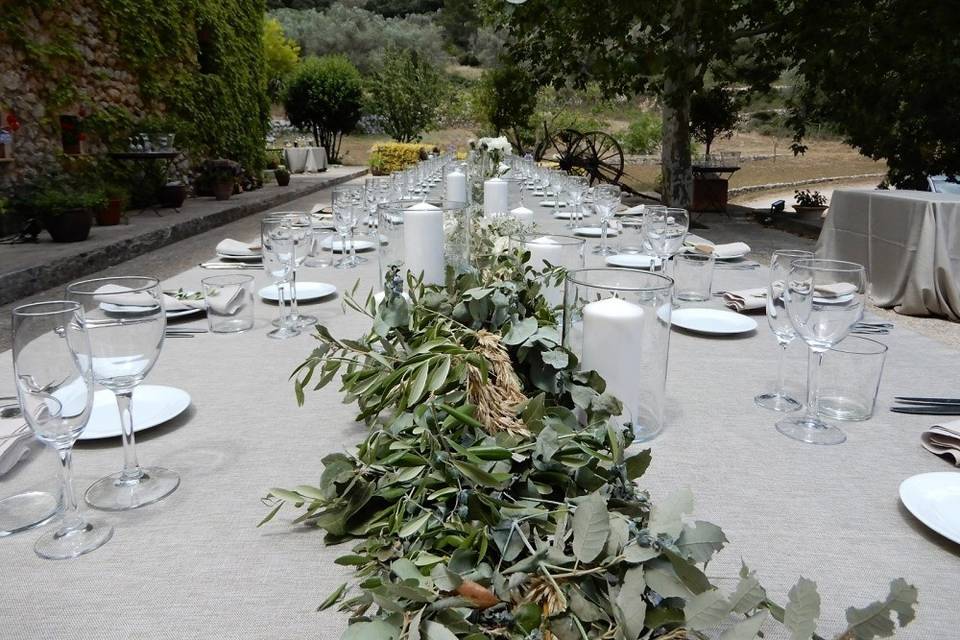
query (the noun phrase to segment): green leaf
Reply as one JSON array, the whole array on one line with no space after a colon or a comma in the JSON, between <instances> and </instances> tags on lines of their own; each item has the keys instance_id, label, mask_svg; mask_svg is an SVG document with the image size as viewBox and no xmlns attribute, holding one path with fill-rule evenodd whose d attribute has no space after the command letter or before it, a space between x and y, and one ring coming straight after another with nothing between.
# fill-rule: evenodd
<instances>
[{"instance_id":1,"label":"green leaf","mask_svg":"<svg viewBox=\"0 0 960 640\"><path fill-rule=\"evenodd\" d=\"M640 477L645 473L651 462L652 458L651 449L646 449L626 459L625 463L628 479L635 480Z\"/></svg>"},{"instance_id":2,"label":"green leaf","mask_svg":"<svg viewBox=\"0 0 960 640\"><path fill-rule=\"evenodd\" d=\"M442 624L431 620L426 620L421 626L422 636L423 640L458 640L456 635L452 631Z\"/></svg>"},{"instance_id":3,"label":"green leaf","mask_svg":"<svg viewBox=\"0 0 960 640\"><path fill-rule=\"evenodd\" d=\"M684 610L687 624L692 629L700 631L710 629L725 620L730 613L730 609L723 595L719 590L713 589L693 596L687 600Z\"/></svg>"},{"instance_id":4,"label":"green leaf","mask_svg":"<svg viewBox=\"0 0 960 640\"><path fill-rule=\"evenodd\" d=\"M441 388L446 382L450 371L452 359L450 356L446 356L442 358L441 357L439 366L435 369L431 375L427 385L428 392L434 392Z\"/></svg>"},{"instance_id":5,"label":"green leaf","mask_svg":"<svg viewBox=\"0 0 960 640\"><path fill-rule=\"evenodd\" d=\"M766 592L754 575L744 564L740 573L741 578L734 593L730 595L729 602L732 610L737 613L744 614L760 605L767 597Z\"/></svg>"},{"instance_id":6,"label":"green leaf","mask_svg":"<svg viewBox=\"0 0 960 640\"><path fill-rule=\"evenodd\" d=\"M541 352L542 361L558 370L563 370L569 365L569 357L567 352L562 349L554 349L552 350Z\"/></svg>"},{"instance_id":7,"label":"green leaf","mask_svg":"<svg viewBox=\"0 0 960 640\"><path fill-rule=\"evenodd\" d=\"M753 640L759 632L768 615L768 611L761 611L761 612L738 623L733 627L727 630L720 636L719 640Z\"/></svg>"},{"instance_id":8,"label":"green leaf","mask_svg":"<svg viewBox=\"0 0 960 640\"><path fill-rule=\"evenodd\" d=\"M817 591L815 582L801 577L797 583L788 593L788 603L785 608L783 624L791 631L791 640L808 640L816 632L816 623L820 613L820 597Z\"/></svg>"},{"instance_id":9,"label":"green leaf","mask_svg":"<svg viewBox=\"0 0 960 640\"><path fill-rule=\"evenodd\" d=\"M653 560L645 565L645 577L648 587L664 598L670 598L677 597L687 599L693 594L678 577L671 563L661 560Z\"/></svg>"},{"instance_id":10,"label":"green leaf","mask_svg":"<svg viewBox=\"0 0 960 640\"><path fill-rule=\"evenodd\" d=\"M409 390L407 400L407 405L412 407L418 402L425 391L430 371L430 361L428 360L419 366L417 370L416 376Z\"/></svg>"},{"instance_id":11,"label":"green leaf","mask_svg":"<svg viewBox=\"0 0 960 640\"><path fill-rule=\"evenodd\" d=\"M554 455L561 447L557 432L551 427L546 427L538 434L534 451L535 456L545 462L551 461Z\"/></svg>"},{"instance_id":12,"label":"green leaf","mask_svg":"<svg viewBox=\"0 0 960 640\"><path fill-rule=\"evenodd\" d=\"M682 529L682 516L691 512L693 508L693 499L689 488L683 488L668 497L653 504L651 510L648 528L652 535L665 534L675 540L680 534Z\"/></svg>"},{"instance_id":13,"label":"green leaf","mask_svg":"<svg viewBox=\"0 0 960 640\"><path fill-rule=\"evenodd\" d=\"M343 583L326 598L318 607L315 611L322 611L330 607L340 600L347 588L347 583Z\"/></svg>"},{"instance_id":14,"label":"green leaf","mask_svg":"<svg viewBox=\"0 0 960 640\"><path fill-rule=\"evenodd\" d=\"M541 622L541 608L535 603L525 603L517 607L513 613L515 622L521 631L529 633L540 626Z\"/></svg>"},{"instance_id":15,"label":"green leaf","mask_svg":"<svg viewBox=\"0 0 960 640\"><path fill-rule=\"evenodd\" d=\"M593 562L605 547L609 531L609 516L605 499L598 493L594 492L577 500L577 507L573 514L572 520L573 540L573 552L578 559L583 562Z\"/></svg>"},{"instance_id":16,"label":"green leaf","mask_svg":"<svg viewBox=\"0 0 960 640\"><path fill-rule=\"evenodd\" d=\"M367 622L357 622L350 625L341 637L341 640L397 640L399 637L400 630L396 627L383 620L376 620Z\"/></svg>"},{"instance_id":17,"label":"green leaf","mask_svg":"<svg viewBox=\"0 0 960 640\"><path fill-rule=\"evenodd\" d=\"M512 346L521 344L537 332L538 322L535 317L529 317L517 322L511 323L510 328L502 338L503 344Z\"/></svg>"},{"instance_id":18,"label":"green leaf","mask_svg":"<svg viewBox=\"0 0 960 640\"><path fill-rule=\"evenodd\" d=\"M891 582L889 594L884 601L875 602L862 609L851 607L846 610L846 617L849 627L842 637L852 637L858 640L871 640L878 637L889 637L893 635L895 630L895 625L890 615L895 613L900 627L905 626L914 619L918 593L916 587L907 583L904 579L899 578Z\"/></svg>"},{"instance_id":19,"label":"green leaf","mask_svg":"<svg viewBox=\"0 0 960 640\"><path fill-rule=\"evenodd\" d=\"M634 543L624 548L623 552L624 560L629 563L643 563L660 555L660 552L650 547L644 547Z\"/></svg>"},{"instance_id":20,"label":"green leaf","mask_svg":"<svg viewBox=\"0 0 960 640\"><path fill-rule=\"evenodd\" d=\"M711 523L703 521L696 521L692 526L688 525L684 526L680 535L675 544L684 556L698 563L706 563L712 558L713 554L721 549L728 540L719 527Z\"/></svg>"},{"instance_id":21,"label":"green leaf","mask_svg":"<svg viewBox=\"0 0 960 640\"><path fill-rule=\"evenodd\" d=\"M459 460L451 460L451 464L463 475L477 485L497 488L501 488L513 477L506 474L492 474L471 463Z\"/></svg>"},{"instance_id":22,"label":"green leaf","mask_svg":"<svg viewBox=\"0 0 960 640\"><path fill-rule=\"evenodd\" d=\"M263 525L273 519L283 505L283 502L278 502L258 524L258 527Z\"/></svg>"},{"instance_id":23,"label":"green leaf","mask_svg":"<svg viewBox=\"0 0 960 640\"><path fill-rule=\"evenodd\" d=\"M643 568L639 566L630 569L626 572L619 592L616 599L616 605L619 611L619 617L622 622L623 631L627 640L636 640L642 632L645 626L646 603L643 597L646 587Z\"/></svg>"},{"instance_id":24,"label":"green leaf","mask_svg":"<svg viewBox=\"0 0 960 640\"><path fill-rule=\"evenodd\" d=\"M425 527L432 515L429 511L406 523L400 530L398 534L399 538L406 538L418 532Z\"/></svg>"}]
</instances>

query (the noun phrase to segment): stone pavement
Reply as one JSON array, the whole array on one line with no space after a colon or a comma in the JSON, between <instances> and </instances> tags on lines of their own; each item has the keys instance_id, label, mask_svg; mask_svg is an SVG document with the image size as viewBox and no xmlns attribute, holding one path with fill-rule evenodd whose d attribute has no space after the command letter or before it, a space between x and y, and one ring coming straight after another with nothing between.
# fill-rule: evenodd
<instances>
[{"instance_id":1,"label":"stone pavement","mask_svg":"<svg viewBox=\"0 0 960 640\"><path fill-rule=\"evenodd\" d=\"M161 217L149 209L140 213L130 212L130 224L103 227L93 226L88 240L75 243L53 243L46 232L41 233L38 244L0 245L0 305L16 300L54 286L85 277L89 274L190 237L216 227L270 208L274 208L339 183L365 175L365 167L345 166L331 166L326 172L307 175L293 175L289 187L279 187L274 183L257 190L236 195L225 201L217 201L209 197L188 199L178 213L171 209L160 209Z\"/></svg>"}]
</instances>

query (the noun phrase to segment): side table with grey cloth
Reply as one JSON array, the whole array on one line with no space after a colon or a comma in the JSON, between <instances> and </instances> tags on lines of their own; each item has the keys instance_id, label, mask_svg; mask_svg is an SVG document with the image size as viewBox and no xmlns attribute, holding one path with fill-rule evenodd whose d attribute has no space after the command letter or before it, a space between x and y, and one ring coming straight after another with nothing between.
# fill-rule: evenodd
<instances>
[{"instance_id":1,"label":"side table with grey cloth","mask_svg":"<svg viewBox=\"0 0 960 640\"><path fill-rule=\"evenodd\" d=\"M291 173L308 173L325 171L327 167L327 156L324 147L292 147L284 149L284 157L286 166Z\"/></svg>"},{"instance_id":2,"label":"side table with grey cloth","mask_svg":"<svg viewBox=\"0 0 960 640\"><path fill-rule=\"evenodd\" d=\"M960 195L927 192L845 189L834 191L829 212L820 235L817 254L822 257L854 261L866 266L872 302L882 307L893 307L897 312L908 315L937 315L960 321Z\"/></svg>"}]
</instances>

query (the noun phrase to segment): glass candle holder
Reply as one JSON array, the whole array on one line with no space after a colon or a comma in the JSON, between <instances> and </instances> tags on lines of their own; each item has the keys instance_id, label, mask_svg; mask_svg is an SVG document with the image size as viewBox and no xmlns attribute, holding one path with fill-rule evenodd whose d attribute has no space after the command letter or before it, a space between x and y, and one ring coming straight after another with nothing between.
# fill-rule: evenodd
<instances>
[{"instance_id":1,"label":"glass candle holder","mask_svg":"<svg viewBox=\"0 0 960 640\"><path fill-rule=\"evenodd\" d=\"M586 240L582 238L562 235L545 235L532 234L524 236L510 236L510 248L519 248L530 253L529 265L534 269L541 272L549 266L556 267L561 267L569 272L582 269L584 265ZM542 282L542 293L551 305L555 307L563 303L564 285L562 280L558 285L548 282Z\"/></svg>"},{"instance_id":2,"label":"glass candle holder","mask_svg":"<svg viewBox=\"0 0 960 640\"><path fill-rule=\"evenodd\" d=\"M452 266L456 274L470 270L470 235L471 219L465 203L426 199L418 202L398 201L380 203L377 210L378 218L377 225L381 239L380 262L381 286L384 274L392 267L399 267L404 276L408 271L419 277L422 273L424 284L444 285L446 266Z\"/></svg>"},{"instance_id":3,"label":"glass candle holder","mask_svg":"<svg viewBox=\"0 0 960 640\"><path fill-rule=\"evenodd\" d=\"M636 270L591 268L569 272L566 276L563 327L563 344L578 357L580 369L584 371L594 370L605 379L607 392L617 397L624 405L623 423L632 419L632 428L638 442L655 438L664 429L665 388L669 347L673 280L666 276Z\"/></svg>"}]
</instances>

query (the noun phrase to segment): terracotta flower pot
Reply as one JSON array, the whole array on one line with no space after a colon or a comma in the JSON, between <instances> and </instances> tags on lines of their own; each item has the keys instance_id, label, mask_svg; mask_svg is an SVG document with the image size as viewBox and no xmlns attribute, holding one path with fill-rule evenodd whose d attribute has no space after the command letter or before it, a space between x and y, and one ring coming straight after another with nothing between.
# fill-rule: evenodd
<instances>
[{"instance_id":1,"label":"terracotta flower pot","mask_svg":"<svg viewBox=\"0 0 960 640\"><path fill-rule=\"evenodd\" d=\"M228 181L218 181L213 183L212 189L216 200L228 200L233 193L234 189L234 182L232 179Z\"/></svg>"},{"instance_id":2,"label":"terracotta flower pot","mask_svg":"<svg viewBox=\"0 0 960 640\"><path fill-rule=\"evenodd\" d=\"M109 199L107 206L96 213L97 226L107 226L118 225L121 220L123 212L123 199L119 197L114 197Z\"/></svg>"},{"instance_id":3,"label":"terracotta flower pot","mask_svg":"<svg viewBox=\"0 0 960 640\"><path fill-rule=\"evenodd\" d=\"M91 212L86 209L74 209L57 214L45 214L42 219L44 226L55 242L73 242L82 241L88 238L92 222Z\"/></svg>"},{"instance_id":4,"label":"terracotta flower pot","mask_svg":"<svg viewBox=\"0 0 960 640\"><path fill-rule=\"evenodd\" d=\"M162 207L167 208L175 208L179 209L183 204L186 199L188 194L188 190L186 185L179 183L168 183L160 190L160 202Z\"/></svg>"}]
</instances>

